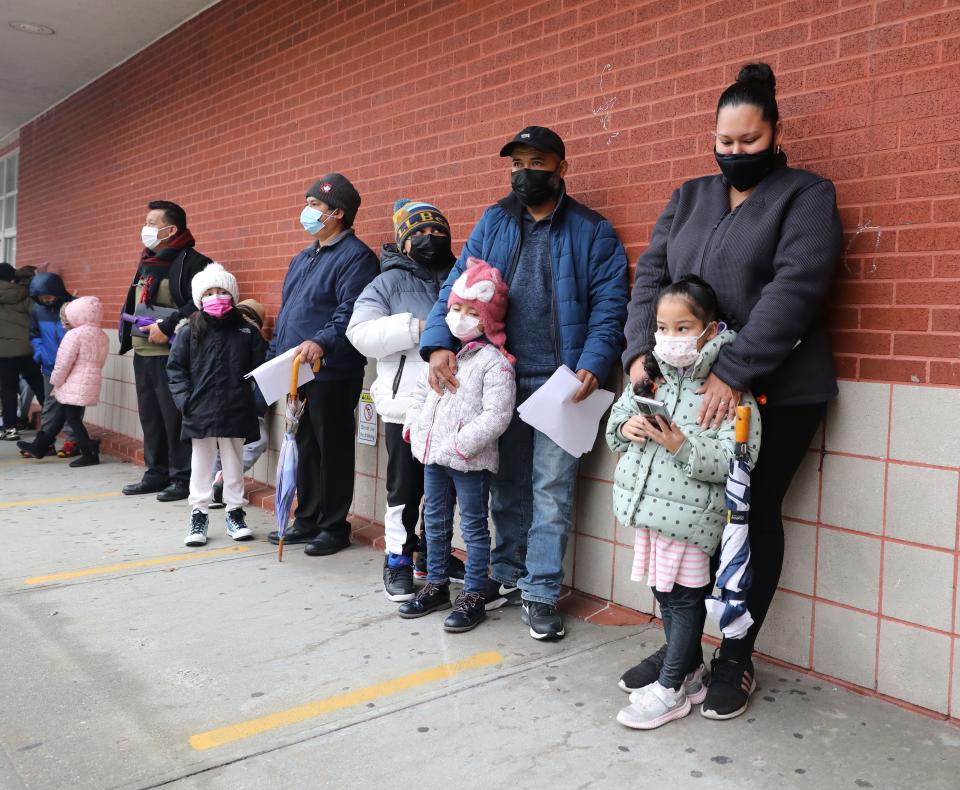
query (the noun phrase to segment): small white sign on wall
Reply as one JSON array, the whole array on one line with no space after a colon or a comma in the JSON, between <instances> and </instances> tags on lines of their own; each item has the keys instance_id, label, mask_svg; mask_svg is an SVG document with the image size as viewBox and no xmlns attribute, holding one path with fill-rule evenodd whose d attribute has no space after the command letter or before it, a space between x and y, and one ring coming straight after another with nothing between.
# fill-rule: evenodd
<instances>
[{"instance_id":1,"label":"small white sign on wall","mask_svg":"<svg viewBox=\"0 0 960 790\"><path fill-rule=\"evenodd\" d=\"M377 415L372 396L368 390L361 393L358 412L358 434L357 439L358 443L374 446L377 444Z\"/></svg>"}]
</instances>

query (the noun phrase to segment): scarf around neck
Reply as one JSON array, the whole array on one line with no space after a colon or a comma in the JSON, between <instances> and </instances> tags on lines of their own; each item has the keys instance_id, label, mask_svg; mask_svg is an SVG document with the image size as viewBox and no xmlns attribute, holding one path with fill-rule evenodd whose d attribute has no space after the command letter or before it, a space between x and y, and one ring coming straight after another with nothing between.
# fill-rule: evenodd
<instances>
[{"instance_id":1,"label":"scarf around neck","mask_svg":"<svg viewBox=\"0 0 960 790\"><path fill-rule=\"evenodd\" d=\"M153 305L155 301L160 282L169 276L169 269L173 262L184 250L195 246L195 241L189 229L185 229L169 239L167 246L160 250L156 251L146 248L142 251L136 278L137 282L144 279L144 286L140 299L141 304Z\"/></svg>"}]
</instances>

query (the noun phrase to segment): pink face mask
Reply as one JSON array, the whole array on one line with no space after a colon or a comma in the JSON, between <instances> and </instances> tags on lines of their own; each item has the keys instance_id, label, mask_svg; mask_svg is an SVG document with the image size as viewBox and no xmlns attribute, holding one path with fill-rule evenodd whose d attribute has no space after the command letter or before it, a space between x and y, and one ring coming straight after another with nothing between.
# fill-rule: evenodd
<instances>
[{"instance_id":1,"label":"pink face mask","mask_svg":"<svg viewBox=\"0 0 960 790\"><path fill-rule=\"evenodd\" d=\"M232 296L225 294L218 294L205 297L201 300L203 312L215 318L221 318L233 309Z\"/></svg>"}]
</instances>

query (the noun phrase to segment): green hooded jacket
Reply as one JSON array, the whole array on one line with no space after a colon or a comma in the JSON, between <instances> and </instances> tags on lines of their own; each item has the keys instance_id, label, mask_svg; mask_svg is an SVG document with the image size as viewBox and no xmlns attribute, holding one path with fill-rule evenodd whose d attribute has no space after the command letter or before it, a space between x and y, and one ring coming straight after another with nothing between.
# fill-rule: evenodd
<instances>
[{"instance_id":1,"label":"green hooded jacket","mask_svg":"<svg viewBox=\"0 0 960 790\"><path fill-rule=\"evenodd\" d=\"M726 518L725 487L730 462L735 456L735 425L725 420L718 430L701 428L695 421L703 398L697 391L708 375L722 347L733 341L737 333L727 330L705 344L693 366L682 372L657 357L665 382L659 385L655 398L663 401L687 439L675 455L654 442L635 443L623 437L619 428L631 417L640 413L630 384L614 405L608 421L606 439L612 450L623 454L614 471L613 502L615 516L623 525L647 528L668 538L691 543L712 556L718 547ZM758 455L761 435L761 421L756 402L750 393L744 393L740 404L751 407L749 463L752 468Z\"/></svg>"}]
</instances>

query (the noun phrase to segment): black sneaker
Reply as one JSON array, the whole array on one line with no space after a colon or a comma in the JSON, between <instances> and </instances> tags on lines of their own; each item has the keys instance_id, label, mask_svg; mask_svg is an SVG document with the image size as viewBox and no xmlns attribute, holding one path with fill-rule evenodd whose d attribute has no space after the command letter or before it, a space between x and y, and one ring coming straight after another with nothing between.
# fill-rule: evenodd
<instances>
[{"instance_id":1,"label":"black sneaker","mask_svg":"<svg viewBox=\"0 0 960 790\"><path fill-rule=\"evenodd\" d=\"M661 669L664 661L667 648L666 642L656 652L645 658L637 665L626 671L622 676L618 684L619 688L626 692L632 692L642 688L658 680Z\"/></svg>"},{"instance_id":2,"label":"black sneaker","mask_svg":"<svg viewBox=\"0 0 960 790\"><path fill-rule=\"evenodd\" d=\"M226 517L226 531L231 538L236 541L247 541L253 539L253 534L249 527L245 524L245 511L241 508L236 508L227 512Z\"/></svg>"},{"instance_id":3,"label":"black sneaker","mask_svg":"<svg viewBox=\"0 0 960 790\"><path fill-rule=\"evenodd\" d=\"M457 585L463 585L465 577L465 564L459 557L452 553L448 560L448 577L451 583Z\"/></svg>"},{"instance_id":4,"label":"black sneaker","mask_svg":"<svg viewBox=\"0 0 960 790\"><path fill-rule=\"evenodd\" d=\"M450 608L449 584L437 585L428 583L419 590L413 599L402 604L398 609L398 614L405 619L418 618L439 610Z\"/></svg>"},{"instance_id":5,"label":"black sneaker","mask_svg":"<svg viewBox=\"0 0 960 790\"><path fill-rule=\"evenodd\" d=\"M748 706L750 696L756 689L755 673L752 661L744 660L725 659L717 657L711 661L711 680L701 710L702 715L708 719L723 720L735 718L745 712Z\"/></svg>"},{"instance_id":6,"label":"black sneaker","mask_svg":"<svg viewBox=\"0 0 960 790\"><path fill-rule=\"evenodd\" d=\"M521 618L523 622L529 626L531 637L538 640L559 640L565 635L565 631L562 619L555 605L538 602L531 602L523 600L522 605Z\"/></svg>"},{"instance_id":7,"label":"black sneaker","mask_svg":"<svg viewBox=\"0 0 960 790\"><path fill-rule=\"evenodd\" d=\"M414 598L416 591L413 578L413 564L405 564L394 566L389 566L389 559L385 557L383 569L383 577L384 591L387 599L396 602L408 601Z\"/></svg>"},{"instance_id":8,"label":"black sneaker","mask_svg":"<svg viewBox=\"0 0 960 790\"><path fill-rule=\"evenodd\" d=\"M486 611L491 611L504 606L518 606L522 605L521 591L515 586L503 584L493 579L488 579L485 606Z\"/></svg>"},{"instance_id":9,"label":"black sneaker","mask_svg":"<svg viewBox=\"0 0 960 790\"><path fill-rule=\"evenodd\" d=\"M445 620L443 626L445 631L452 632L463 632L470 631L482 622L486 617L483 594L478 592L463 592L457 598L452 612Z\"/></svg>"},{"instance_id":10,"label":"black sneaker","mask_svg":"<svg viewBox=\"0 0 960 790\"><path fill-rule=\"evenodd\" d=\"M205 545L207 541L208 521L208 515L198 510L194 510L191 514L190 526L188 534L184 540L185 546L195 547Z\"/></svg>"},{"instance_id":11,"label":"black sneaker","mask_svg":"<svg viewBox=\"0 0 960 790\"><path fill-rule=\"evenodd\" d=\"M225 508L225 504L223 500L223 484L222 479L213 484L213 501L208 505L209 509L221 509Z\"/></svg>"}]
</instances>

